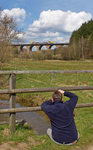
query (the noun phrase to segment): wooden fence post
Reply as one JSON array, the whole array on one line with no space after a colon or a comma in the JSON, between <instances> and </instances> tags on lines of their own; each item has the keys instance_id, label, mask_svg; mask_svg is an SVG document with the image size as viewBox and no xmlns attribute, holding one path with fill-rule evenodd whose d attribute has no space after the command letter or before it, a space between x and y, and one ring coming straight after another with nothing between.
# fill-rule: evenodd
<instances>
[{"instance_id":1,"label":"wooden fence post","mask_svg":"<svg viewBox=\"0 0 93 150\"><path fill-rule=\"evenodd\" d=\"M11 132L15 132L16 126L15 119L16 121L16 113L10 113L9 122L10 130ZM10 87L10 91L11 90L16 88L16 75L14 74L10 74L10 85L9 83ZM16 106L16 94L10 94L10 108L15 108Z\"/></svg>"}]
</instances>

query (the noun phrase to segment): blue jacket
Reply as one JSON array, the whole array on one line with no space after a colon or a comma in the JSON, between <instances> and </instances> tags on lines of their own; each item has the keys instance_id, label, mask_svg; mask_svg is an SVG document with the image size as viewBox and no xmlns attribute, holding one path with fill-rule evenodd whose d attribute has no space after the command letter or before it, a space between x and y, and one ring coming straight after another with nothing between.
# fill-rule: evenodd
<instances>
[{"instance_id":1,"label":"blue jacket","mask_svg":"<svg viewBox=\"0 0 93 150\"><path fill-rule=\"evenodd\" d=\"M52 100L49 100L45 102L41 105L42 110L45 112L50 119L52 131L52 136L55 141L61 143L70 143L76 140L77 140L78 136L78 135L76 127L73 116L73 112L77 102L78 98L79 97L74 94L70 92L65 92L64 95L65 96L69 97L71 99L63 103L62 101L58 100L57 100L53 103L52 104Z\"/></svg>"}]
</instances>

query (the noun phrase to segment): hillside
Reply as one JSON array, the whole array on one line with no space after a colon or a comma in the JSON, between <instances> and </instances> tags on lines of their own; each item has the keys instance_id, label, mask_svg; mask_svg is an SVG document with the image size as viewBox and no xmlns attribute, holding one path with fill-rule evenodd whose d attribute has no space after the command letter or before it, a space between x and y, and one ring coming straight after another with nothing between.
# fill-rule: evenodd
<instances>
[{"instance_id":1,"label":"hillside","mask_svg":"<svg viewBox=\"0 0 93 150\"><path fill-rule=\"evenodd\" d=\"M87 23L82 24L82 25L78 30L73 32L70 39L70 44L73 40L78 41L81 37L86 38L88 39L89 37L92 41L93 39L93 20L91 20Z\"/></svg>"}]
</instances>

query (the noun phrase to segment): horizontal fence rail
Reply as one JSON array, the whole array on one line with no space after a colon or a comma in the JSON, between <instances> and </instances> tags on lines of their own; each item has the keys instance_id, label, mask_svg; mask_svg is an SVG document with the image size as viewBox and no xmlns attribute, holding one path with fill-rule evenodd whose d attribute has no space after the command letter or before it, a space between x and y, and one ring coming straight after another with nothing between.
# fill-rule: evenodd
<instances>
[{"instance_id":1,"label":"horizontal fence rail","mask_svg":"<svg viewBox=\"0 0 93 150\"><path fill-rule=\"evenodd\" d=\"M77 86L73 87L60 87L46 88L31 88L21 89L17 89L7 90L9 89L0 90L0 94L11 94L24 93L30 93L43 92L52 92L56 90L63 89L61 90L68 91L81 90L93 90L93 86L80 86L76 87Z\"/></svg>"},{"instance_id":2,"label":"horizontal fence rail","mask_svg":"<svg viewBox=\"0 0 93 150\"><path fill-rule=\"evenodd\" d=\"M11 71L0 71L0 75L7 74L40 74L53 73L62 73L60 74L65 73L93 73L93 70L34 70L24 71L20 71L15 70Z\"/></svg>"},{"instance_id":3,"label":"horizontal fence rail","mask_svg":"<svg viewBox=\"0 0 93 150\"><path fill-rule=\"evenodd\" d=\"M37 111L41 111L42 110L40 106L36 106L38 107L32 107L20 108L16 108L4 109L0 109L0 114L8 113L12 113L25 112ZM77 104L76 107L77 108L92 107L93 107L93 103L86 103L84 104Z\"/></svg>"}]
</instances>

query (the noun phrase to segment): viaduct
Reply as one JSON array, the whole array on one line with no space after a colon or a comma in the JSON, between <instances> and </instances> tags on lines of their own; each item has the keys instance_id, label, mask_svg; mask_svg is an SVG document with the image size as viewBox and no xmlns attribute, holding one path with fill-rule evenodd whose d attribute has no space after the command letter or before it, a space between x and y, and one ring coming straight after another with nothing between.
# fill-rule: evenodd
<instances>
[{"instance_id":1,"label":"viaduct","mask_svg":"<svg viewBox=\"0 0 93 150\"><path fill-rule=\"evenodd\" d=\"M13 46L17 48L19 52L23 51L25 46L28 53L31 52L33 47L36 46L37 48L37 50L42 50L40 49L44 46L46 46L47 49L51 49L53 47L51 46L56 46L56 47L69 45L69 43L41 43L37 42L39 43L25 44L13 44Z\"/></svg>"}]
</instances>

